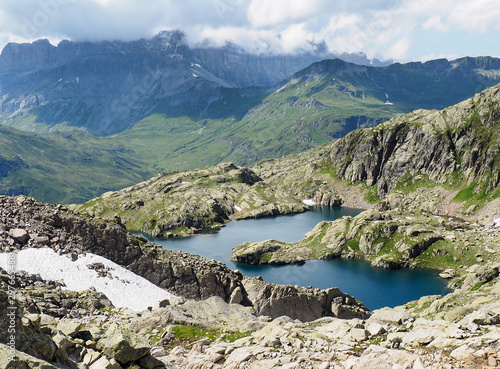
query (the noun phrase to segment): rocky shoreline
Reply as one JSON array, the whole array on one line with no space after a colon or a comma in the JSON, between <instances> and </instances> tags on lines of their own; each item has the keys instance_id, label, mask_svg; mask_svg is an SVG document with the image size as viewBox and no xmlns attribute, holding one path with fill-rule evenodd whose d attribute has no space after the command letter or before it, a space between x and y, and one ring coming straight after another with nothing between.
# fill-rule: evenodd
<instances>
[{"instance_id":1,"label":"rocky shoreline","mask_svg":"<svg viewBox=\"0 0 500 369\"><path fill-rule=\"evenodd\" d=\"M242 243L233 249L231 259L235 262L254 265L303 263L307 260L336 258L357 259L369 261L373 267L395 269L393 268L423 267L443 270L459 266L466 267L478 262L493 261L497 259L496 251L490 246L500 244L500 229L492 225L486 226L461 219L435 215L423 212L419 213L403 211L399 208L389 210L380 210L372 209L365 211L354 217L344 217L334 221L319 223L313 230L306 234L304 240L293 243L287 243L275 240ZM382 203L378 208L383 208L390 205Z\"/></svg>"},{"instance_id":2,"label":"rocky shoreline","mask_svg":"<svg viewBox=\"0 0 500 369\"><path fill-rule=\"evenodd\" d=\"M323 316L336 316L334 310L349 317L355 312L364 316L369 313L368 309L347 295L333 290L312 290L300 287L272 285L253 278L244 277L240 272L229 269L222 263L186 253L167 250L162 247L130 234L121 223L100 221L76 214L58 205L43 204L27 197L0 197L1 223L0 241L12 246L5 246L3 252L10 252L27 248L47 247L75 259L81 254L88 252L104 257L146 279L156 285L184 298L201 300L214 296L221 297L224 301L254 307L258 313L264 310L266 315L274 317L284 314L305 320L313 320ZM341 296L345 299L332 304L332 299ZM352 306L352 312L348 311L348 306ZM291 305L285 301L295 301ZM339 310L336 305L343 306Z\"/></svg>"}]
</instances>

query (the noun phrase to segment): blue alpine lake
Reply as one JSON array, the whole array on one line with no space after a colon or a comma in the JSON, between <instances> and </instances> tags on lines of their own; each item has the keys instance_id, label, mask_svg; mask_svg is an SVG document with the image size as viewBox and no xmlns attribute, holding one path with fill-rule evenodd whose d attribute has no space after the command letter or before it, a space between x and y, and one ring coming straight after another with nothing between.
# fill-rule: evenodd
<instances>
[{"instance_id":1,"label":"blue alpine lake","mask_svg":"<svg viewBox=\"0 0 500 369\"><path fill-rule=\"evenodd\" d=\"M161 239L142 236L170 250L180 250L222 262L232 269L238 269L245 275L253 277L261 275L264 281L273 283L297 285L307 287L323 288L337 287L342 291L353 296L372 310L386 306L392 307L404 304L426 295L444 295L450 292L446 287L446 282L438 276L439 271L428 269L413 269L389 270L372 268L369 262L339 259L307 261L304 265L260 266L253 266L233 263L230 259L232 249L242 242L272 239L288 242L298 241L304 238L304 234L310 231L321 221L334 220L343 216L355 216L362 210L345 208L313 207L311 211L299 214L229 222L226 226L217 231L186 238Z\"/></svg>"}]
</instances>

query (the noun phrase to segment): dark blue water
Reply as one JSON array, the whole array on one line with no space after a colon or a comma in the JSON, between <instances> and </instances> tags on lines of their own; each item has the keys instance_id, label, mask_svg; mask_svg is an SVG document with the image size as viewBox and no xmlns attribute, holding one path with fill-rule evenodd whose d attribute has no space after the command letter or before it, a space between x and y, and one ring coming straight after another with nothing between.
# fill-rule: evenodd
<instances>
[{"instance_id":1,"label":"dark blue water","mask_svg":"<svg viewBox=\"0 0 500 369\"><path fill-rule=\"evenodd\" d=\"M387 270L371 268L369 262L339 259L307 261L304 265L267 266L252 266L234 263L229 260L232 248L245 241L259 241L269 239L275 239L288 242L298 241L318 223L324 220L333 220L346 215L354 216L360 213L358 209L314 207L312 211L301 214L230 222L218 232L185 238L167 240L146 238L171 250L180 250L223 262L232 269L238 269L247 276L261 276L266 282L323 288L337 287L342 291L353 296L372 310L386 306L394 307L417 299L424 295L445 294L450 292L446 287L446 282L438 276L438 271L426 269Z\"/></svg>"}]
</instances>

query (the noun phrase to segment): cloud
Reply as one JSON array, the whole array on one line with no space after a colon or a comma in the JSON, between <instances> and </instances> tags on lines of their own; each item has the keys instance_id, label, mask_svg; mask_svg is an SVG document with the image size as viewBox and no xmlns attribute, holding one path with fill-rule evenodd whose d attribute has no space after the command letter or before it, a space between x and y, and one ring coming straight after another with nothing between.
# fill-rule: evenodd
<instances>
[{"instance_id":1,"label":"cloud","mask_svg":"<svg viewBox=\"0 0 500 369\"><path fill-rule=\"evenodd\" d=\"M183 30L192 44L200 43L222 45L229 41L239 45L251 52L262 53L291 53L310 49L310 43L325 41L331 51L364 52L370 57L386 58L389 54L402 61L431 54L439 55L443 52L437 49L427 50L424 54L415 56L412 45L416 43L425 44L422 39L436 33L444 34L452 38L460 32L479 36L500 33L500 2L496 0L443 0L439 2L432 0L392 0L366 0L362 1L340 0L179 0L117 0L2 0L0 6L0 49L8 41L30 41L40 38L48 38L54 43L58 40L66 38L76 41L121 40L126 41L151 37L160 30L177 29ZM461 50L451 51L450 54L467 54L467 47L478 47L479 41L473 45L460 44ZM484 54L500 54L494 45L484 46Z\"/></svg>"},{"instance_id":2,"label":"cloud","mask_svg":"<svg viewBox=\"0 0 500 369\"><path fill-rule=\"evenodd\" d=\"M301 0L252 0L248 8L248 18L252 27L266 27L279 25L293 21L301 21L307 19L320 13L325 2L322 0L311 0L307 1Z\"/></svg>"},{"instance_id":3,"label":"cloud","mask_svg":"<svg viewBox=\"0 0 500 369\"><path fill-rule=\"evenodd\" d=\"M406 38L401 38L403 39L400 39L389 47L388 49L383 52L384 59L403 60L406 58L409 49L411 44L410 40Z\"/></svg>"},{"instance_id":4,"label":"cloud","mask_svg":"<svg viewBox=\"0 0 500 369\"><path fill-rule=\"evenodd\" d=\"M442 20L442 16L433 16L423 23L422 27L423 29L434 30L440 32L445 32L449 30L449 26L445 25Z\"/></svg>"},{"instance_id":5,"label":"cloud","mask_svg":"<svg viewBox=\"0 0 500 369\"><path fill-rule=\"evenodd\" d=\"M419 60L423 62L424 62L432 60L440 59L455 60L459 58L460 56L461 55L453 54L429 54L422 56Z\"/></svg>"}]
</instances>

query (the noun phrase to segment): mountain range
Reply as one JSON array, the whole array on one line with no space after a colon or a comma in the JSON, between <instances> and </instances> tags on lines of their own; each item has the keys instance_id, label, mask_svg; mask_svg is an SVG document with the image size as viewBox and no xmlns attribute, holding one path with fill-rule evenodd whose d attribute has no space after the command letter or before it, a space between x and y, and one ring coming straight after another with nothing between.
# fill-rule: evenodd
<instances>
[{"instance_id":1,"label":"mountain range","mask_svg":"<svg viewBox=\"0 0 500 369\"><path fill-rule=\"evenodd\" d=\"M8 44L0 56L0 121L4 126L0 134L0 192L8 194L25 194L49 202L82 202L105 192L130 185L160 172L196 168L228 161L241 165L250 165L264 158L277 157L309 149L343 136L354 129L376 125L393 117L420 108L441 109L458 102L500 81L500 59L485 57L385 65L378 61L370 61L363 55L341 55L344 59L366 64L361 65L338 59L318 44L315 54L270 56L248 54L234 45L218 48L190 48L180 32L163 32L152 39L125 43L119 42L83 43L63 41L56 47L44 39L30 44Z\"/></svg>"}]
</instances>

